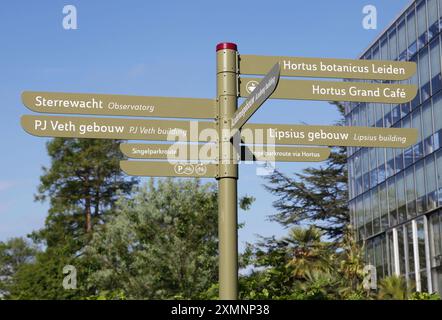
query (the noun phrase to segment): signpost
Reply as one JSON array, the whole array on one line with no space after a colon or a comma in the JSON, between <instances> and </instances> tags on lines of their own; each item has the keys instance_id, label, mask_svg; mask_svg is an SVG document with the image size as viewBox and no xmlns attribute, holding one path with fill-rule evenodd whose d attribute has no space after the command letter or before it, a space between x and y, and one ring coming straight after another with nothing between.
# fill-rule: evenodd
<instances>
[{"instance_id":1,"label":"signpost","mask_svg":"<svg viewBox=\"0 0 442 320\"><path fill-rule=\"evenodd\" d=\"M277 87L279 81L280 73L280 67L278 62L272 68L266 76L259 83L250 94L246 100L238 109L233 116L231 121L232 129L238 129L242 127L258 109L271 95Z\"/></svg>"},{"instance_id":2,"label":"signpost","mask_svg":"<svg viewBox=\"0 0 442 320\"><path fill-rule=\"evenodd\" d=\"M404 80L408 79L416 73L416 64L412 62L406 62L378 60L352 60L348 59L314 58L278 56L240 55L240 73L251 75L265 75L272 66L278 62L281 66L281 75L285 76L327 78L354 79L400 80Z\"/></svg>"},{"instance_id":3,"label":"signpost","mask_svg":"<svg viewBox=\"0 0 442 320\"><path fill-rule=\"evenodd\" d=\"M249 137L254 136L261 139L255 139L254 144L296 145L312 145L335 146L383 147L396 148L406 148L416 143L418 137L418 133L416 129L410 128L405 129L401 128L388 128L333 126L317 126L273 124L245 124L241 132L243 141L247 143Z\"/></svg>"},{"instance_id":4,"label":"signpost","mask_svg":"<svg viewBox=\"0 0 442 320\"><path fill-rule=\"evenodd\" d=\"M212 121L164 120L119 118L26 115L21 117L21 126L30 134L42 137L87 138L102 139L166 141L175 143L159 144L121 143L120 147L123 154L129 158L138 159L155 159L148 161L125 160L120 162L121 169L129 175L148 176L216 178L218 182L219 288L219 298L224 299L236 299L238 290L237 199L238 160L249 161L323 161L329 156L330 150L325 147L308 147L304 145L406 148L417 142L418 130L413 129L330 126L316 126L277 124L253 124L247 122L263 103L269 98L396 103L403 103L413 99L417 91L416 86L384 83L340 82L335 81L279 80L280 76L359 79L404 80L410 78L416 71L416 64L409 62L287 57L265 57L250 55L238 55L237 46L232 43L221 43L216 46L217 58L217 99L173 98L163 97L37 92L26 91L22 95L23 102L30 110L43 113L91 115L207 119ZM239 78L240 74L266 76L262 78ZM247 97L245 101L237 109L238 97ZM239 145L237 139L242 141L244 145Z\"/></svg>"},{"instance_id":5,"label":"signpost","mask_svg":"<svg viewBox=\"0 0 442 320\"><path fill-rule=\"evenodd\" d=\"M59 93L26 91L22 93L22 100L25 106L34 112L48 113L77 114L119 116L154 117L179 118L214 119L216 112L216 104L215 100L209 99L185 98L180 98L145 96L136 96L100 94Z\"/></svg>"},{"instance_id":6,"label":"signpost","mask_svg":"<svg viewBox=\"0 0 442 320\"><path fill-rule=\"evenodd\" d=\"M103 118L52 116L38 116L24 115L21 120L22 126L27 132L33 135L44 137L89 138L100 139L123 139L163 141L172 140L189 141L207 141L215 129L213 122L180 121L178 120L150 120ZM203 134L205 130L208 134Z\"/></svg>"},{"instance_id":7,"label":"signpost","mask_svg":"<svg viewBox=\"0 0 442 320\"><path fill-rule=\"evenodd\" d=\"M413 85L399 84L389 84L354 82L323 81L315 80L286 80L281 79L276 89L269 98L275 99L319 100L330 101L348 101L363 102L390 103L399 104L411 101L417 95L417 87ZM254 84L260 79L254 78L240 78L240 97L248 97L252 95L254 91Z\"/></svg>"}]
</instances>

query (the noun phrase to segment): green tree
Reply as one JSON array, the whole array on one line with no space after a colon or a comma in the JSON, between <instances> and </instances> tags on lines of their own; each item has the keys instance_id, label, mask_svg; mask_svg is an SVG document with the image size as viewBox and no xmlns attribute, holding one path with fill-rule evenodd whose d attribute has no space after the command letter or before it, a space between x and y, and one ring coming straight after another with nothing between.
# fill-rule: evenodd
<instances>
[{"instance_id":1,"label":"green tree","mask_svg":"<svg viewBox=\"0 0 442 320\"><path fill-rule=\"evenodd\" d=\"M311 225L309 228L294 227L287 236L280 239L274 237L262 238L258 243L253 245L249 244L241 258L241 267L251 269L248 275L241 277L241 297L251 299L299 299L301 294L307 289L300 284L309 282L313 285L314 279L321 281L327 277L330 278L334 267L333 263L334 251L331 245L321 240L322 232Z\"/></svg>"},{"instance_id":2,"label":"green tree","mask_svg":"<svg viewBox=\"0 0 442 320\"><path fill-rule=\"evenodd\" d=\"M328 272L332 269L331 260L332 252L329 243L321 241L322 232L315 227L311 226L307 228L294 228L290 230L289 236L284 239L287 244L290 251L290 259L288 263L293 269L293 275L297 278L304 278L308 275L311 275L317 272Z\"/></svg>"},{"instance_id":3,"label":"green tree","mask_svg":"<svg viewBox=\"0 0 442 320\"><path fill-rule=\"evenodd\" d=\"M265 187L269 192L278 197L273 206L279 211L270 217L272 220L289 227L294 225L311 224L324 231L325 235L334 240L341 240L344 234L344 230L350 221L348 206L348 201L346 159L346 148L342 147L334 147L328 160L320 168L314 167L306 168L300 173L295 173L293 177L283 174L277 170L266 179L268 183ZM344 110L341 104L335 103L342 115ZM344 120L340 120L336 125L342 125Z\"/></svg>"},{"instance_id":4,"label":"green tree","mask_svg":"<svg viewBox=\"0 0 442 320\"><path fill-rule=\"evenodd\" d=\"M208 290L211 285L217 281L217 261L218 255L217 226L217 190L214 184L203 184L198 180L178 180L168 179L156 181L152 178L148 185L138 188L131 199L122 198L118 205L117 215L104 226L100 232L96 232L86 251L88 256L99 266L90 276L89 284L95 291L97 295L115 295L115 290L121 291L128 299L198 298Z\"/></svg>"},{"instance_id":5,"label":"green tree","mask_svg":"<svg viewBox=\"0 0 442 320\"><path fill-rule=\"evenodd\" d=\"M54 224L60 223L64 225L64 229L74 236L79 236L85 232L90 233L94 225L106 221L106 213L111 212L116 201L119 193L128 194L135 183L136 179L129 179L120 171L119 162L123 157L119 149L120 140L76 139L55 138L46 145L51 161L50 168L43 167L44 174L40 178L41 182L36 199L44 202L48 197L50 201L49 214L46 221L48 232ZM46 240L52 240L49 236ZM51 241L47 245L51 245Z\"/></svg>"},{"instance_id":6,"label":"green tree","mask_svg":"<svg viewBox=\"0 0 442 320\"><path fill-rule=\"evenodd\" d=\"M31 263L35 258L37 252L37 248L31 244L26 239L20 238L12 238L5 242L0 242L0 298L8 296L14 283L14 278L20 269L24 266Z\"/></svg>"},{"instance_id":7,"label":"green tree","mask_svg":"<svg viewBox=\"0 0 442 320\"><path fill-rule=\"evenodd\" d=\"M63 273L63 267L77 262L69 253L63 254L59 248L48 248L43 252L38 252L34 262L22 265L14 276L7 299L32 300L36 299L53 300L76 299L80 298L85 294L80 290L67 290L63 288L63 279L65 275Z\"/></svg>"},{"instance_id":8,"label":"green tree","mask_svg":"<svg viewBox=\"0 0 442 320\"><path fill-rule=\"evenodd\" d=\"M115 140L83 139L72 139L56 138L47 143L47 149L50 159L50 166L44 170L35 200L42 201L49 200L50 205L44 228L34 232L30 236L34 243L41 244L44 250L36 255L34 261L18 271L13 279L13 284L10 297L16 299L78 299L91 293L84 285L88 276L95 266L88 265L83 256L83 249L92 236L94 227L98 227L110 219L114 211L115 203L120 196L128 195L137 180L125 176L119 168L119 160L123 158L118 146L121 141ZM63 267L69 264L77 267L79 288L75 290L65 290L62 285L63 279Z\"/></svg>"},{"instance_id":9,"label":"green tree","mask_svg":"<svg viewBox=\"0 0 442 320\"><path fill-rule=\"evenodd\" d=\"M409 295L412 290L409 286L407 289L407 285L404 277L400 276L390 276L384 278L380 280L379 284L378 299L383 300L407 300Z\"/></svg>"}]
</instances>

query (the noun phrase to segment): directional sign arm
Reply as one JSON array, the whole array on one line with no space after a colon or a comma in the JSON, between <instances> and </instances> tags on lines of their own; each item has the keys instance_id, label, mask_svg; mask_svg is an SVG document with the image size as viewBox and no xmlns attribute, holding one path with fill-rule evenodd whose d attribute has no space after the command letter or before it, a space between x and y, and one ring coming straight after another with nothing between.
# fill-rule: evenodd
<instances>
[{"instance_id":1,"label":"directional sign arm","mask_svg":"<svg viewBox=\"0 0 442 320\"><path fill-rule=\"evenodd\" d=\"M24 115L21 119L21 124L25 131L33 135L43 137L87 138L98 139L148 140L161 141L207 142L211 138L210 133L216 134L214 122L194 121L164 120L151 120L115 118L80 117L58 116L44 116ZM201 137L201 131L210 131L207 136Z\"/></svg>"},{"instance_id":2,"label":"directional sign arm","mask_svg":"<svg viewBox=\"0 0 442 320\"><path fill-rule=\"evenodd\" d=\"M281 63L281 76L307 77L330 78L355 79L402 80L409 79L416 71L416 63L412 62L379 60L361 60L343 59L323 58L301 57L273 56L240 55L240 74L257 75L264 75L270 67L277 63Z\"/></svg>"},{"instance_id":3,"label":"directional sign arm","mask_svg":"<svg viewBox=\"0 0 442 320\"><path fill-rule=\"evenodd\" d=\"M214 99L191 98L160 97L156 96L137 96L106 94L92 94L49 92L42 92L26 91L22 93L22 100L25 106L33 111L42 113L65 114L79 114L96 115L119 116L153 117L180 118L213 119L216 113L216 103Z\"/></svg>"},{"instance_id":4,"label":"directional sign arm","mask_svg":"<svg viewBox=\"0 0 442 320\"><path fill-rule=\"evenodd\" d=\"M261 144L288 145L306 145L329 146L342 146L373 147L406 148L416 143L418 136L418 130L414 128L379 128L367 127L345 126L313 126L299 125L269 124L257 124L253 123L244 125L241 131L241 135L245 139L245 143ZM247 143L247 137L254 136L259 136L263 133L264 141L255 140ZM256 134L257 130L260 134Z\"/></svg>"},{"instance_id":5,"label":"directional sign arm","mask_svg":"<svg viewBox=\"0 0 442 320\"><path fill-rule=\"evenodd\" d=\"M392 103L399 104L408 102L414 99L417 93L417 86L408 84L395 84L373 83L354 82L332 81L304 80L291 80L281 79L277 87L270 97L270 99L284 99L307 100L334 101L374 102L379 103ZM240 97L250 97L249 90L260 78L240 78Z\"/></svg>"},{"instance_id":6,"label":"directional sign arm","mask_svg":"<svg viewBox=\"0 0 442 320\"><path fill-rule=\"evenodd\" d=\"M235 113L232 118L232 130L240 129L247 121L270 96L275 90L278 84L280 76L280 68L279 63L276 63L262 80L256 87L247 99L243 103L238 109Z\"/></svg>"}]
</instances>

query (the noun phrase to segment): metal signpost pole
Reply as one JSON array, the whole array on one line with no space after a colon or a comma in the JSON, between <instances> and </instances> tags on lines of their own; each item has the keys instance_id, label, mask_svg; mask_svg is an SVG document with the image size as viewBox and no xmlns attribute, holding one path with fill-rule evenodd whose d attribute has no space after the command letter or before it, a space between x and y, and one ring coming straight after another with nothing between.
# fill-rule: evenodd
<instances>
[{"instance_id":1,"label":"metal signpost pole","mask_svg":"<svg viewBox=\"0 0 442 320\"><path fill-rule=\"evenodd\" d=\"M237 190L238 168L236 157L236 153L231 142L231 119L237 108L237 79L238 75L237 60L237 46L232 43L221 43L216 46L217 54L217 90L218 112L217 119L218 123L219 153L218 182L219 186L218 205L219 266L219 299L234 300L238 298L238 256L237 233Z\"/></svg>"}]
</instances>

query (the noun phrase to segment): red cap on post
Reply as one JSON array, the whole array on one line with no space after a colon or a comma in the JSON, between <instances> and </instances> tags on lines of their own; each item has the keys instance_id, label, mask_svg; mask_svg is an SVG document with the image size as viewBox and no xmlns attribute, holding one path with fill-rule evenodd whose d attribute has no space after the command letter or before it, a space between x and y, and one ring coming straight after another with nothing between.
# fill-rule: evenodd
<instances>
[{"instance_id":1,"label":"red cap on post","mask_svg":"<svg viewBox=\"0 0 442 320\"><path fill-rule=\"evenodd\" d=\"M225 42L217 44L216 48L216 52L217 51L225 49L237 50L237 45L234 43Z\"/></svg>"}]
</instances>

